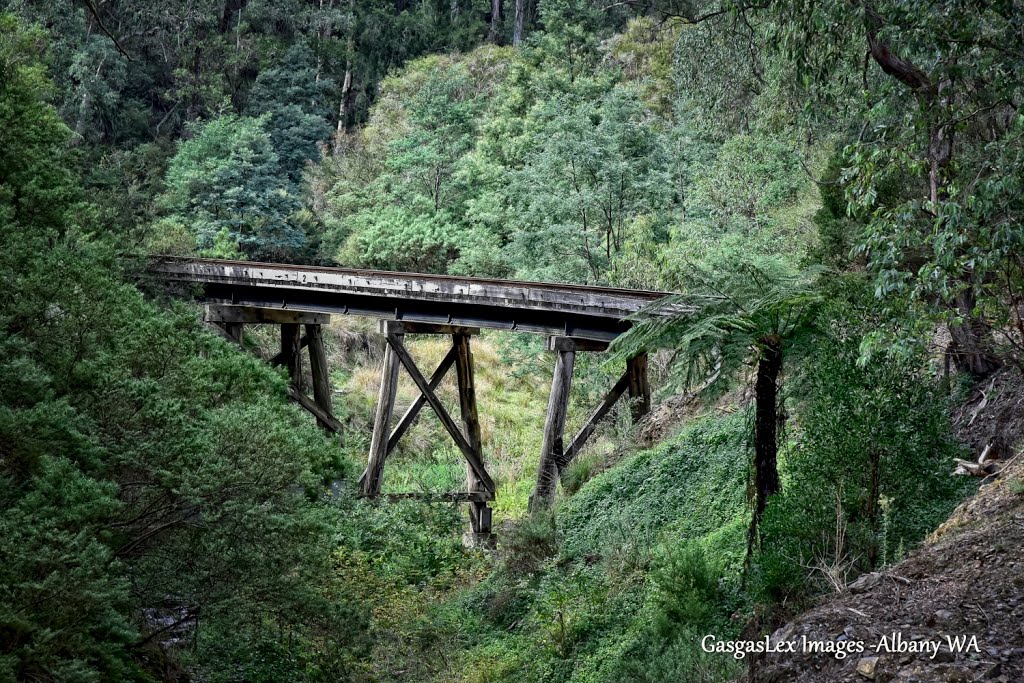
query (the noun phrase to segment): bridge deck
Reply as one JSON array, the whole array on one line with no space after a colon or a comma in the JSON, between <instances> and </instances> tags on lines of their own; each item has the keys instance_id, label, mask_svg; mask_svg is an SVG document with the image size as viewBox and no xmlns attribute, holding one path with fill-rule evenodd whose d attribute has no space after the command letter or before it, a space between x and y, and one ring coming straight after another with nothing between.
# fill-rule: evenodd
<instances>
[{"instance_id":1,"label":"bridge deck","mask_svg":"<svg viewBox=\"0 0 1024 683\"><path fill-rule=\"evenodd\" d=\"M148 271L161 279L200 285L206 302L339 314L346 314L415 322L471 326L610 341L629 328L628 316L669 294L663 292L588 286L338 268L287 265L225 260L167 257L159 257L152 262Z\"/></svg>"}]
</instances>

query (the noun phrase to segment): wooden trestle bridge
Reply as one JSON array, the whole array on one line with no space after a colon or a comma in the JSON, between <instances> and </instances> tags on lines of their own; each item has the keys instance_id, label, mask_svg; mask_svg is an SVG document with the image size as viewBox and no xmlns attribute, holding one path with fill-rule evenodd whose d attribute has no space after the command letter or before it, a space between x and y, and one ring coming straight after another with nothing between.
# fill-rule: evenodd
<instances>
[{"instance_id":1,"label":"wooden trestle bridge","mask_svg":"<svg viewBox=\"0 0 1024 683\"><path fill-rule=\"evenodd\" d=\"M495 484L486 468L477 409L470 339L484 328L547 335L547 349L555 354L554 372L542 442L540 464L530 508L545 506L554 499L558 478L618 399L625 394L632 398L632 417L637 421L649 411L651 402L646 352L629 359L622 375L567 446L564 431L575 357L578 352L605 352L610 342L630 327L627 317L663 297L667 293L601 287L207 259L159 257L150 264L149 272L161 280L190 284L189 293L206 303L205 320L230 339L240 343L245 324L272 324L280 326L281 347L270 363L287 367L291 380L289 395L315 416L321 427L336 432L342 428L333 415L328 371L321 328L334 315L378 317L387 342L367 466L358 484L364 496L380 496L386 458L426 404L431 407L467 462L467 491L432 496L436 499L469 502L471 527L469 541L485 545L493 542L490 503L495 497ZM406 335L450 335L453 346L429 377L415 364L404 343ZM462 426L458 425L436 395L436 389L453 365L456 370ZM392 427L399 373L403 366L420 391L419 396ZM312 399L304 392L302 366L302 349L307 347L312 379Z\"/></svg>"}]
</instances>

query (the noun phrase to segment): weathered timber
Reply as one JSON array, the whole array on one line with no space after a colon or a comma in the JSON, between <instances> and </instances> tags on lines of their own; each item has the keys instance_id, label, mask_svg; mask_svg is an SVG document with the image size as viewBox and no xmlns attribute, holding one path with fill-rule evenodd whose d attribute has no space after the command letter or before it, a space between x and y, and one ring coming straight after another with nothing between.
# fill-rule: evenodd
<instances>
[{"instance_id":1,"label":"weathered timber","mask_svg":"<svg viewBox=\"0 0 1024 683\"><path fill-rule=\"evenodd\" d=\"M453 347L456 351L456 366L460 403L460 409L467 440L478 461L483 467L482 439L477 407L470 340L470 334L456 332L453 336ZM470 507L471 532L478 535L491 533L491 512L485 502L473 502ZM471 493L486 489L471 464L467 462L467 488ZM493 484L489 489L493 491Z\"/></svg>"},{"instance_id":2,"label":"weathered timber","mask_svg":"<svg viewBox=\"0 0 1024 683\"><path fill-rule=\"evenodd\" d=\"M486 491L475 491L471 492L413 492L391 493L383 493L379 496L389 500L418 500L429 502L484 503L494 500L494 494Z\"/></svg>"},{"instance_id":3,"label":"weathered timber","mask_svg":"<svg viewBox=\"0 0 1024 683\"><path fill-rule=\"evenodd\" d=\"M632 400L631 407L632 422L637 423L650 412L651 402L651 391L648 376L648 353L641 353L627 360L627 374L629 378L629 395Z\"/></svg>"},{"instance_id":4,"label":"weathered timber","mask_svg":"<svg viewBox=\"0 0 1024 683\"><path fill-rule=\"evenodd\" d=\"M332 415L323 411L319 405L296 387L289 385L288 390L289 397L317 418L319 424L325 429L338 434L342 433L343 428L340 422Z\"/></svg>"},{"instance_id":5,"label":"weathered timber","mask_svg":"<svg viewBox=\"0 0 1024 683\"><path fill-rule=\"evenodd\" d=\"M454 335L458 334L469 335L480 335L480 327L472 327L441 324L421 323L404 321L382 320L379 323L379 331L383 334L393 333L398 334L433 334Z\"/></svg>"},{"instance_id":6,"label":"weathered timber","mask_svg":"<svg viewBox=\"0 0 1024 683\"><path fill-rule=\"evenodd\" d=\"M634 422L649 413L651 401L646 352L628 360L626 370L566 449L564 432L575 356L577 352L601 352L632 325L633 316L644 308L656 315L688 314L694 310L685 304L662 304L667 293L588 286L202 259L158 257L150 264L149 271L162 280L197 284L201 299L209 304L207 319L217 319L224 337L240 342L242 324L274 323L282 325L282 350L269 362L286 365L300 403L312 405L337 428L337 422L331 415L325 356L316 332L298 335L299 324L316 325L332 313L384 318L381 328L388 341L367 469L360 479L360 489L369 496L380 494L382 470L388 453L416 419L424 404L430 405L467 460L468 493L494 496L494 483L484 469L468 336L486 328L550 335L546 347L557 355L536 487L530 501L530 509L551 505L559 477L618 399L628 390ZM401 340L405 334L451 334L454 345L428 383L416 366ZM437 387L453 363L457 369L463 429L459 428L436 396ZM405 366L421 394L389 434L400 366ZM315 401L302 393L301 349L309 344ZM490 510L483 501L473 500L473 532L490 528Z\"/></svg>"},{"instance_id":7,"label":"weathered timber","mask_svg":"<svg viewBox=\"0 0 1024 683\"><path fill-rule=\"evenodd\" d=\"M490 328L611 341L630 327L629 317L668 294L664 293L588 286L345 269L201 259L158 257L151 262L149 272L164 280L202 284L202 297L207 303L376 317L407 322ZM681 305L673 305L663 313L677 313L693 310Z\"/></svg>"},{"instance_id":8,"label":"weathered timber","mask_svg":"<svg viewBox=\"0 0 1024 683\"><path fill-rule=\"evenodd\" d=\"M273 368L285 364L291 354L291 349L289 348L287 352L282 351L274 355L268 362ZM309 337L305 335L302 335L299 343L300 350L306 348L309 342Z\"/></svg>"},{"instance_id":9,"label":"weathered timber","mask_svg":"<svg viewBox=\"0 0 1024 683\"><path fill-rule=\"evenodd\" d=\"M393 450L401 438L413 424L422 408L427 403L424 395L420 394L409 407L389 436L387 450L388 455ZM448 352L432 375L428 384L431 390L436 390L449 370L454 365L456 358L456 350L453 346Z\"/></svg>"},{"instance_id":10,"label":"weathered timber","mask_svg":"<svg viewBox=\"0 0 1024 683\"><path fill-rule=\"evenodd\" d=\"M549 507L554 501L558 479L558 463L563 458L564 448L564 430L576 351L572 350L556 351L555 366L541 448L540 460L535 488L529 502L529 509L533 511Z\"/></svg>"},{"instance_id":11,"label":"weathered timber","mask_svg":"<svg viewBox=\"0 0 1024 683\"><path fill-rule=\"evenodd\" d=\"M609 391L600 404L589 417L586 423L579 431L571 443L565 450L561 459L557 464L560 478L566 467L578 454L596 429L597 425L607 414L627 389L629 385L629 379L628 372L625 372Z\"/></svg>"},{"instance_id":12,"label":"weathered timber","mask_svg":"<svg viewBox=\"0 0 1024 683\"><path fill-rule=\"evenodd\" d=\"M308 344L313 393L316 405L327 415L333 415L332 400L329 373L322 333L321 324L306 324L305 328ZM327 424L318 417L318 422L321 426L326 428Z\"/></svg>"},{"instance_id":13,"label":"weathered timber","mask_svg":"<svg viewBox=\"0 0 1024 683\"><path fill-rule=\"evenodd\" d=\"M548 336L546 343L546 351L553 351L597 352L605 352L608 348L609 342L605 341L588 339L559 336Z\"/></svg>"},{"instance_id":14,"label":"weathered timber","mask_svg":"<svg viewBox=\"0 0 1024 683\"><path fill-rule=\"evenodd\" d=\"M230 339L241 345L243 340L244 327L243 323L231 322L224 322L223 326Z\"/></svg>"},{"instance_id":15,"label":"weathered timber","mask_svg":"<svg viewBox=\"0 0 1024 683\"><path fill-rule=\"evenodd\" d=\"M237 344L238 342L222 325L217 323L207 322L206 326L208 330L216 334L225 340Z\"/></svg>"},{"instance_id":16,"label":"weathered timber","mask_svg":"<svg viewBox=\"0 0 1024 683\"><path fill-rule=\"evenodd\" d=\"M427 382L404 346L401 335L388 333L387 337L388 343L402 364L441 422L463 454L484 488L489 491L495 491L495 485L467 440Z\"/></svg>"},{"instance_id":17,"label":"weathered timber","mask_svg":"<svg viewBox=\"0 0 1024 683\"><path fill-rule=\"evenodd\" d=\"M287 369L292 385L301 391L303 387L302 365L300 337L300 325L291 323L280 324L281 332L281 353L284 357L284 364Z\"/></svg>"},{"instance_id":18,"label":"weathered timber","mask_svg":"<svg viewBox=\"0 0 1024 683\"><path fill-rule=\"evenodd\" d=\"M382 481L381 476L387 455L389 423L396 399L400 361L392 345L388 344L385 348L382 372L382 379L375 414L367 468L360 480L361 491L364 495L375 496L380 493Z\"/></svg>"},{"instance_id":19,"label":"weathered timber","mask_svg":"<svg viewBox=\"0 0 1024 683\"><path fill-rule=\"evenodd\" d=\"M207 304L204 319L210 322L218 322L228 324L292 324L321 325L330 323L330 315L323 313L275 308L227 305Z\"/></svg>"}]
</instances>

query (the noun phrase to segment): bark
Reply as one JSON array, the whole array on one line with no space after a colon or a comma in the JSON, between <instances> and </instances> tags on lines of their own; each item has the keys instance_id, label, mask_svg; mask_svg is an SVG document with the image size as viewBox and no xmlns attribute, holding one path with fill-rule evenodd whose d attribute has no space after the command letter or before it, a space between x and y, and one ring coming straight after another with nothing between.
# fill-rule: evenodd
<instances>
[{"instance_id":1,"label":"bark","mask_svg":"<svg viewBox=\"0 0 1024 683\"><path fill-rule=\"evenodd\" d=\"M248 0L225 0L223 6L219 27L219 31L223 36L231 27L232 23L232 19L236 13L244 9L248 3Z\"/></svg>"},{"instance_id":2,"label":"bark","mask_svg":"<svg viewBox=\"0 0 1024 683\"><path fill-rule=\"evenodd\" d=\"M522 42L525 19L526 7L526 0L516 0L515 7L514 29L513 36L513 45L517 46Z\"/></svg>"},{"instance_id":3,"label":"bark","mask_svg":"<svg viewBox=\"0 0 1024 683\"><path fill-rule=\"evenodd\" d=\"M341 151L343 135L348 129L351 114L351 102L353 91L353 57L355 50L354 26L355 20L355 0L349 0L349 14L350 22L349 34L346 41L346 61L339 105L339 112L334 150L335 156Z\"/></svg>"},{"instance_id":4,"label":"bark","mask_svg":"<svg viewBox=\"0 0 1024 683\"><path fill-rule=\"evenodd\" d=\"M885 22L870 3L864 4L868 46L872 57L885 73L892 76L906 85L916 92L926 94L932 89L932 83L926 73L911 62L903 58L892 50L890 46L879 38L879 31L885 26Z\"/></svg>"},{"instance_id":5,"label":"bark","mask_svg":"<svg viewBox=\"0 0 1024 683\"><path fill-rule=\"evenodd\" d=\"M778 381L782 365L782 341L778 336L772 335L761 340L761 356L758 363L755 387L754 464L755 473L754 490L755 505L751 531L751 539L756 535L756 528L762 517L769 497L781 490L777 466L777 433L778 417L777 413Z\"/></svg>"},{"instance_id":6,"label":"bark","mask_svg":"<svg viewBox=\"0 0 1024 683\"><path fill-rule=\"evenodd\" d=\"M502 0L491 0L490 25L488 36L488 41L494 43L499 43L501 39L502 27Z\"/></svg>"},{"instance_id":7,"label":"bark","mask_svg":"<svg viewBox=\"0 0 1024 683\"><path fill-rule=\"evenodd\" d=\"M949 324L948 328L952 339L949 351L954 363L959 371L968 373L978 378L984 378L999 369L1002 365L1001 360L991 352L989 343L990 331L987 324L974 313L976 302L973 290L966 289L955 297L954 306L962 321Z\"/></svg>"},{"instance_id":8,"label":"bark","mask_svg":"<svg viewBox=\"0 0 1024 683\"><path fill-rule=\"evenodd\" d=\"M879 499L880 493L880 465L881 455L876 451L872 451L869 456L870 471L869 476L869 493L865 508L865 515L872 529L877 530L878 526ZM868 545L867 556L869 567L873 569L877 566L879 548L877 542L873 541Z\"/></svg>"},{"instance_id":9,"label":"bark","mask_svg":"<svg viewBox=\"0 0 1024 683\"><path fill-rule=\"evenodd\" d=\"M878 36L886 21L870 3L862 3L865 11L866 34L870 55L883 71L908 87L917 95L919 108L929 119L927 158L929 169L929 198L935 208L949 197L949 187L952 180L950 171L953 151L954 131L947 114L952 98L953 83L951 79L936 80L910 61L901 56L887 43ZM988 375L1001 366L1001 361L992 353L987 326L974 312L975 302L974 295L970 288L973 277L970 272L959 274L959 280L967 286L966 290L946 305L954 309L963 322L948 325L952 341L952 355L957 368L980 378Z\"/></svg>"}]
</instances>

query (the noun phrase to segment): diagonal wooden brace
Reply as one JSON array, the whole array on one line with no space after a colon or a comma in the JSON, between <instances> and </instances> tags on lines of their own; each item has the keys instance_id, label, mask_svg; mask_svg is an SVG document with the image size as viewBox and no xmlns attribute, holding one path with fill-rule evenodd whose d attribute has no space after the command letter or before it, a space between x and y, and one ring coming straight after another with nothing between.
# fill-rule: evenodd
<instances>
[{"instance_id":1,"label":"diagonal wooden brace","mask_svg":"<svg viewBox=\"0 0 1024 683\"><path fill-rule=\"evenodd\" d=\"M564 474L565 468L576 456L596 429L597 425L608 413L629 386L630 382L630 374L627 370L605 396L601 403L594 411L558 460L558 469L560 476Z\"/></svg>"},{"instance_id":2,"label":"diagonal wooden brace","mask_svg":"<svg viewBox=\"0 0 1024 683\"><path fill-rule=\"evenodd\" d=\"M463 454L473 471L487 491L495 492L495 485L479 458L460 430L417 367L405 347L399 334L387 333L388 342L427 402L437 415L441 422Z\"/></svg>"},{"instance_id":3,"label":"diagonal wooden brace","mask_svg":"<svg viewBox=\"0 0 1024 683\"><path fill-rule=\"evenodd\" d=\"M387 448L388 454L392 451L400 439L412 425L427 400L421 393L407 410L389 436ZM432 375L428 384L430 390L435 391L455 362L456 358L456 347L451 347Z\"/></svg>"}]
</instances>

